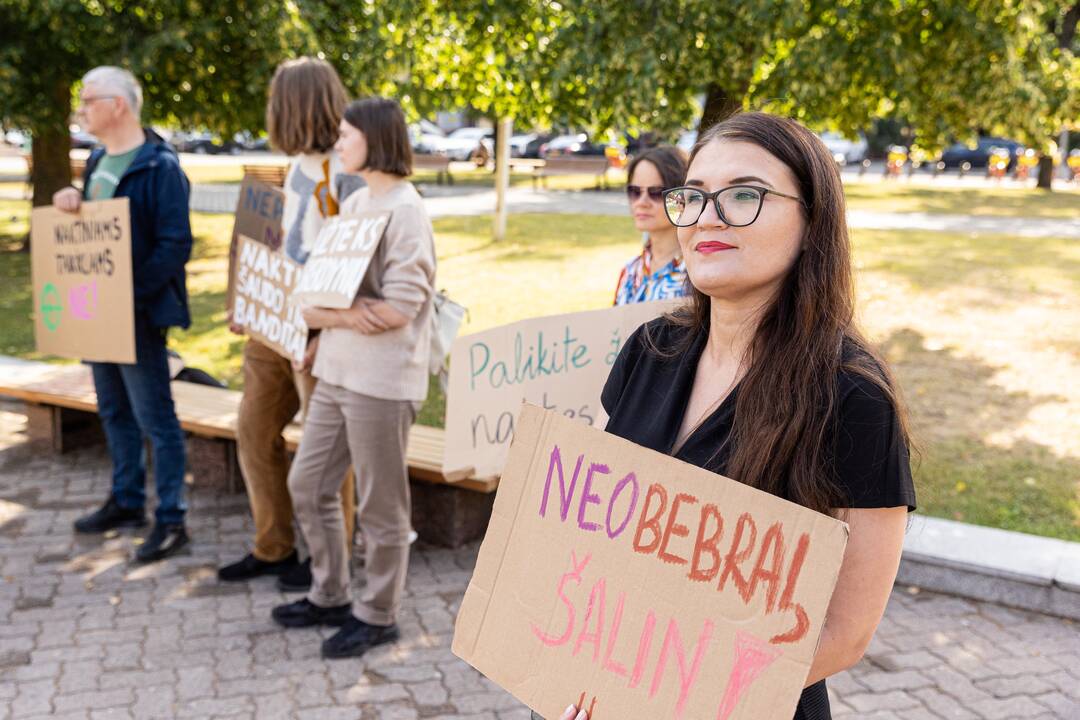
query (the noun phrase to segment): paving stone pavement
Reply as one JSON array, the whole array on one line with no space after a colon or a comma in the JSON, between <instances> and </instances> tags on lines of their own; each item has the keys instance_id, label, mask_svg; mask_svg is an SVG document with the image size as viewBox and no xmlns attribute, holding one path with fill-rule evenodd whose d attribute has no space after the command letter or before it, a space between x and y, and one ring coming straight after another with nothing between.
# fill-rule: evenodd
<instances>
[{"instance_id":1,"label":"paving stone pavement","mask_svg":"<svg viewBox=\"0 0 1080 720\"><path fill-rule=\"evenodd\" d=\"M70 530L74 518L103 499L109 484L109 464L101 447L54 456L27 442L20 405L0 402L0 718L251 718L525 720L530 716L517 702L450 653L453 620L476 557L477 545L454 551L423 546L414 549L401 625L404 639L394 647L378 649L362 660L322 661L318 644L328 631L282 631L269 620L270 607L287 599L265 578L246 584L218 585L213 571L220 562L235 559L250 542L251 525L245 497L198 489L190 493L189 529L193 538L190 553L149 567L128 565L133 536L77 537ZM837 718L1032 720L1080 719L1080 623L898 587L870 650L859 666L830 680Z\"/></svg>"}]
</instances>

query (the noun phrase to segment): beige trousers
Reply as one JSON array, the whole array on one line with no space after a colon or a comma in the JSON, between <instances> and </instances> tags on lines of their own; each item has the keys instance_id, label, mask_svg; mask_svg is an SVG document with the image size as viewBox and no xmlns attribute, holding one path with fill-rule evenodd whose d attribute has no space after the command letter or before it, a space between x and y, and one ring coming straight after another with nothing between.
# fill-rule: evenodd
<instances>
[{"instance_id":1,"label":"beige trousers","mask_svg":"<svg viewBox=\"0 0 1080 720\"><path fill-rule=\"evenodd\" d=\"M255 527L254 557L266 562L275 562L284 559L295 549L294 512L287 487L288 459L282 432L300 409L306 409L316 381L309 373L295 373L290 361L256 340L248 339L244 349L244 391L239 409L237 446L238 456L249 499ZM355 487L350 478L339 478L346 521L346 537L350 545L355 521Z\"/></svg>"},{"instance_id":2,"label":"beige trousers","mask_svg":"<svg viewBox=\"0 0 1080 720\"><path fill-rule=\"evenodd\" d=\"M358 618L373 625L394 624L403 594L408 566L411 507L406 457L407 435L416 415L416 405L408 401L385 400L363 395L320 381L312 395L301 443L289 474L288 485L295 511L312 556L312 588L307 599L321 607L340 606L351 602L349 553L344 550L344 526L340 496L340 477L352 463L356 481L358 529L363 533L366 583L352 610Z\"/></svg>"}]
</instances>

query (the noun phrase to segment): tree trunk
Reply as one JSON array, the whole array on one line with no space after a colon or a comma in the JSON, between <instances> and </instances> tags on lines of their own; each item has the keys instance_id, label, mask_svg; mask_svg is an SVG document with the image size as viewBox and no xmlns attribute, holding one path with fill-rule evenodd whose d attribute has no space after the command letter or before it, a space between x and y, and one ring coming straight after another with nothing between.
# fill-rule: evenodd
<instances>
[{"instance_id":1,"label":"tree trunk","mask_svg":"<svg viewBox=\"0 0 1080 720\"><path fill-rule=\"evenodd\" d=\"M54 87L51 100L58 112L50 121L43 121L31 127L32 137L32 164L33 206L51 205L54 192L71 184L70 153L70 136L67 124L67 119L70 113L71 93L70 83L58 81Z\"/></svg>"},{"instance_id":2,"label":"tree trunk","mask_svg":"<svg viewBox=\"0 0 1080 720\"><path fill-rule=\"evenodd\" d=\"M725 89L716 84L710 84L707 90L705 104L702 115L697 128L698 137L702 136L709 128L740 110L742 106L742 97L733 97L727 93Z\"/></svg>"},{"instance_id":3,"label":"tree trunk","mask_svg":"<svg viewBox=\"0 0 1080 720\"><path fill-rule=\"evenodd\" d=\"M1054 166L1054 160L1052 156L1044 154L1040 156L1037 168L1037 188L1047 190L1052 190L1052 185Z\"/></svg>"}]
</instances>

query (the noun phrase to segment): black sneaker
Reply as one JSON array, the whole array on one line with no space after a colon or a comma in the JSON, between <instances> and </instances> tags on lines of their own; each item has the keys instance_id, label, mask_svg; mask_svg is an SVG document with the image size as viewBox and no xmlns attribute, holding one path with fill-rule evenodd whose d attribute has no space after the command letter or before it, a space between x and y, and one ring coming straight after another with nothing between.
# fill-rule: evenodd
<instances>
[{"instance_id":1,"label":"black sneaker","mask_svg":"<svg viewBox=\"0 0 1080 720\"><path fill-rule=\"evenodd\" d=\"M362 656L366 651L377 646L399 640L400 633L395 623L387 626L373 625L365 622L351 615L338 632L325 640L321 646L321 654L323 658L341 658Z\"/></svg>"},{"instance_id":2,"label":"black sneaker","mask_svg":"<svg viewBox=\"0 0 1080 720\"><path fill-rule=\"evenodd\" d=\"M351 605L347 604L340 606L324 608L316 605L305 598L294 602L277 606L272 611L272 618L279 624L285 627L307 627L321 625L340 627L351 617Z\"/></svg>"},{"instance_id":3,"label":"black sneaker","mask_svg":"<svg viewBox=\"0 0 1080 720\"><path fill-rule=\"evenodd\" d=\"M310 557L302 563L297 563L291 568L282 572L277 581L277 586L280 591L287 592L304 592L309 591L312 583L311 566L311 560Z\"/></svg>"},{"instance_id":4,"label":"black sneaker","mask_svg":"<svg viewBox=\"0 0 1080 720\"><path fill-rule=\"evenodd\" d=\"M249 554L237 562L219 568L217 574L219 581L242 581L265 575L280 575L298 565L297 553L293 551L290 555L279 561L271 562L263 561L257 558L253 554Z\"/></svg>"},{"instance_id":5,"label":"black sneaker","mask_svg":"<svg viewBox=\"0 0 1080 720\"><path fill-rule=\"evenodd\" d=\"M154 527L136 551L135 558L137 562L143 563L156 561L176 553L190 541L183 524L169 524L155 523Z\"/></svg>"},{"instance_id":6,"label":"black sneaker","mask_svg":"<svg viewBox=\"0 0 1080 720\"><path fill-rule=\"evenodd\" d=\"M112 529L124 527L144 527L147 523L144 508L128 509L120 507L114 497L110 495L104 505L96 511L78 519L74 523L75 531L82 533L102 533Z\"/></svg>"}]
</instances>

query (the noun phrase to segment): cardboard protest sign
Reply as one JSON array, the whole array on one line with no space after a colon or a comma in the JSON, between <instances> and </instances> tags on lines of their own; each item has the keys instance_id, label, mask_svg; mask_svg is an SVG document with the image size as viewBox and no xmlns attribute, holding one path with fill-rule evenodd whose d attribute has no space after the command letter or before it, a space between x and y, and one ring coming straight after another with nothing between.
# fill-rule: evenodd
<instances>
[{"instance_id":1,"label":"cardboard protest sign","mask_svg":"<svg viewBox=\"0 0 1080 720\"><path fill-rule=\"evenodd\" d=\"M31 254L33 299L36 349L41 352L91 361L125 363L135 363L134 316L130 216L128 197L82 203L79 213L68 213L49 207L34 208L31 217Z\"/></svg>"},{"instance_id":2,"label":"cardboard protest sign","mask_svg":"<svg viewBox=\"0 0 1080 720\"><path fill-rule=\"evenodd\" d=\"M514 421L523 400L552 409L595 427L603 427L607 418L600 404L600 393L623 342L644 323L678 306L679 300L626 305L599 310L529 319L459 338L452 344L446 415L446 439L443 462L445 472L452 472L470 468L476 477L492 477L501 473L514 429Z\"/></svg>"},{"instance_id":3,"label":"cardboard protest sign","mask_svg":"<svg viewBox=\"0 0 1080 720\"><path fill-rule=\"evenodd\" d=\"M293 293L294 300L305 307L348 308L352 305L360 285L390 218L389 212L369 212L331 217L324 225L306 262L298 284Z\"/></svg>"},{"instance_id":4,"label":"cardboard protest sign","mask_svg":"<svg viewBox=\"0 0 1080 720\"><path fill-rule=\"evenodd\" d=\"M847 525L831 518L528 404L523 408L477 564L457 618L452 651L544 717L553 720L569 705L583 699L591 718L641 720L792 718L810 666L847 543Z\"/></svg>"},{"instance_id":5,"label":"cardboard protest sign","mask_svg":"<svg viewBox=\"0 0 1080 720\"><path fill-rule=\"evenodd\" d=\"M243 327L248 334L287 358L302 362L307 342L307 329L299 307L290 301L290 295L299 278L302 267L280 252L273 251L266 245L255 241L241 234L238 239L236 258L233 267L234 302L233 322Z\"/></svg>"},{"instance_id":6,"label":"cardboard protest sign","mask_svg":"<svg viewBox=\"0 0 1080 720\"><path fill-rule=\"evenodd\" d=\"M241 183L230 247L229 265L230 271L226 302L228 311L233 311L234 285L235 274L234 270L240 235L260 243L275 251L279 250L282 244L282 222L285 196L281 189L255 179L246 175Z\"/></svg>"}]
</instances>

